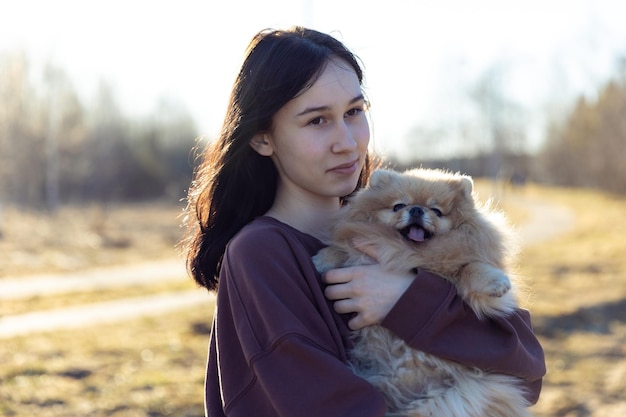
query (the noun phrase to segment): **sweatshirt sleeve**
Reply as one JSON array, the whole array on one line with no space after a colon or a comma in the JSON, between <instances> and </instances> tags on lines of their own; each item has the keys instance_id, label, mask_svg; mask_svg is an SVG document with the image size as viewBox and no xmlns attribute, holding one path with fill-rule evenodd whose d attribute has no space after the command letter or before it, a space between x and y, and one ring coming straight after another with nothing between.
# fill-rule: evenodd
<instances>
[{"instance_id":1,"label":"sweatshirt sleeve","mask_svg":"<svg viewBox=\"0 0 626 417\"><path fill-rule=\"evenodd\" d=\"M453 284L438 276L427 271L420 271L412 284L383 321L382 325L395 333L413 348L450 360L487 371L519 377L526 384L527 400L532 404L537 402L541 388L542 379L546 371L543 350L532 330L529 311L521 309L506 317L479 319L456 292Z\"/></svg>"},{"instance_id":2,"label":"sweatshirt sleeve","mask_svg":"<svg viewBox=\"0 0 626 417\"><path fill-rule=\"evenodd\" d=\"M292 416L301 415L327 417L338 416L384 417L386 407L383 397L368 383L354 374L347 365L341 336L333 324L331 307L325 299L308 253L299 250L296 244L288 244L283 237L264 233L262 241L253 239L239 240L228 249L223 266L218 297L217 342L217 356L219 360L221 388L226 416Z\"/></svg>"}]
</instances>

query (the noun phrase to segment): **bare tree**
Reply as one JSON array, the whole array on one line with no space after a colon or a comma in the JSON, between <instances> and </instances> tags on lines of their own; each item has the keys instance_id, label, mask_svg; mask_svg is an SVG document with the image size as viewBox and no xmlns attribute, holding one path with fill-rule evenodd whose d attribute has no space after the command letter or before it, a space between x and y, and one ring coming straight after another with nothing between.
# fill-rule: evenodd
<instances>
[{"instance_id":1,"label":"bare tree","mask_svg":"<svg viewBox=\"0 0 626 417\"><path fill-rule=\"evenodd\" d=\"M41 169L45 157L42 138L43 126L39 111L40 104L29 76L29 64L24 53L15 53L4 56L0 61L0 119L0 199L13 203L23 204L36 203L43 177Z\"/></svg>"},{"instance_id":2,"label":"bare tree","mask_svg":"<svg viewBox=\"0 0 626 417\"><path fill-rule=\"evenodd\" d=\"M554 123L549 133L547 142L541 156L548 178L552 182L564 185L602 188L611 192L626 193L626 166L623 162L623 155L626 145L626 76L622 73L615 79L608 82L599 92L595 101L580 97L576 105L562 123Z\"/></svg>"},{"instance_id":3,"label":"bare tree","mask_svg":"<svg viewBox=\"0 0 626 417\"><path fill-rule=\"evenodd\" d=\"M59 96L58 98L59 91L60 75L59 71L49 65L46 69L45 74L45 80L48 85L48 107L47 105L48 116L46 143L46 199L48 210L52 212L56 211L60 203L59 190L59 146L58 142L60 109Z\"/></svg>"},{"instance_id":4,"label":"bare tree","mask_svg":"<svg viewBox=\"0 0 626 417\"><path fill-rule=\"evenodd\" d=\"M181 196L188 185L193 167L189 155L195 143L196 129L192 118L182 105L171 99L164 99L150 117L141 120L129 118L123 114L110 85L104 82L96 99L90 107L83 106L67 74L61 69L49 64L38 74L29 67L27 58L22 54L0 56L0 180L0 204L46 207L53 212L65 201L140 199Z\"/></svg>"},{"instance_id":5,"label":"bare tree","mask_svg":"<svg viewBox=\"0 0 626 417\"><path fill-rule=\"evenodd\" d=\"M476 129L467 129L473 137L474 142L481 153L489 155L489 173L494 178L499 175L510 175L520 167L512 166L513 162L506 159L508 155L518 155L524 153L527 138L524 123L524 111L522 107L508 97L505 92L506 74L506 66L501 63L490 67L479 79L470 91L470 96L476 105L478 115Z\"/></svg>"}]
</instances>

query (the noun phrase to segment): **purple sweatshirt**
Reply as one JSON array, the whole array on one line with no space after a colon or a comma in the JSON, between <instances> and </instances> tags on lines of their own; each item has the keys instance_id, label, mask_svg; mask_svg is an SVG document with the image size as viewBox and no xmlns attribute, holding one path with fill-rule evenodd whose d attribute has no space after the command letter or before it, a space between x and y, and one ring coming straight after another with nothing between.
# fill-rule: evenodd
<instances>
[{"instance_id":1,"label":"purple sweatshirt","mask_svg":"<svg viewBox=\"0 0 626 417\"><path fill-rule=\"evenodd\" d=\"M207 416L212 417L269 417L284 416L365 417L384 416L386 408L382 395L370 384L356 375L347 367L350 331L345 317L337 314L323 292L323 286L310 258L325 245L317 239L269 217L260 217L242 229L228 245L223 260L209 350L205 390ZM484 370L518 376L526 386L531 403L537 402L545 369L543 351L532 331L528 311L521 310L506 318L480 321L463 302L450 282L423 270L381 324L394 332L414 348Z\"/></svg>"}]
</instances>

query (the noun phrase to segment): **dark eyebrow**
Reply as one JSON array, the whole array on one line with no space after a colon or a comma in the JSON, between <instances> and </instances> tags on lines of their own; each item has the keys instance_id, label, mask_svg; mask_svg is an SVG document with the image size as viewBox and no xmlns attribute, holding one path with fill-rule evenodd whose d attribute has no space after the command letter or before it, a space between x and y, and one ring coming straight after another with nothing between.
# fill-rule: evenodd
<instances>
[{"instance_id":1,"label":"dark eyebrow","mask_svg":"<svg viewBox=\"0 0 626 417\"><path fill-rule=\"evenodd\" d=\"M330 106L320 106L316 107L310 107L297 114L296 117L299 117L305 115L309 113L324 111L328 110ZM359 101L365 100L365 99L362 93L356 97L351 100L350 99L349 105L353 104Z\"/></svg>"}]
</instances>

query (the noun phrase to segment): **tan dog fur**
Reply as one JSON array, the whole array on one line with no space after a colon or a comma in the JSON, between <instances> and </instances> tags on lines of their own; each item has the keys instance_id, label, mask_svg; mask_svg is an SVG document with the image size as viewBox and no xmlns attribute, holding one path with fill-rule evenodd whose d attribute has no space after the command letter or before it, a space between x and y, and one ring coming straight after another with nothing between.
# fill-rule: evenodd
<instances>
[{"instance_id":1,"label":"tan dog fur","mask_svg":"<svg viewBox=\"0 0 626 417\"><path fill-rule=\"evenodd\" d=\"M508 262L515 253L509 229L500 213L478 205L473 190L473 182L470 177L438 170L417 169L401 173L388 170L377 170L372 175L368 186L354 195L335 223L331 245L321 251L313 258L317 269L322 273L331 268L368 264L375 262L354 247L354 240L376 249L380 263L391 269L406 271L421 268L434 272L455 284L458 292L479 317L508 315L518 306L510 278L505 272ZM351 364L356 372L381 390L387 400L388 416L438 417L530 417L522 391L515 377L483 372L412 349L382 326L369 326L355 333L355 344L351 354Z\"/></svg>"}]
</instances>

